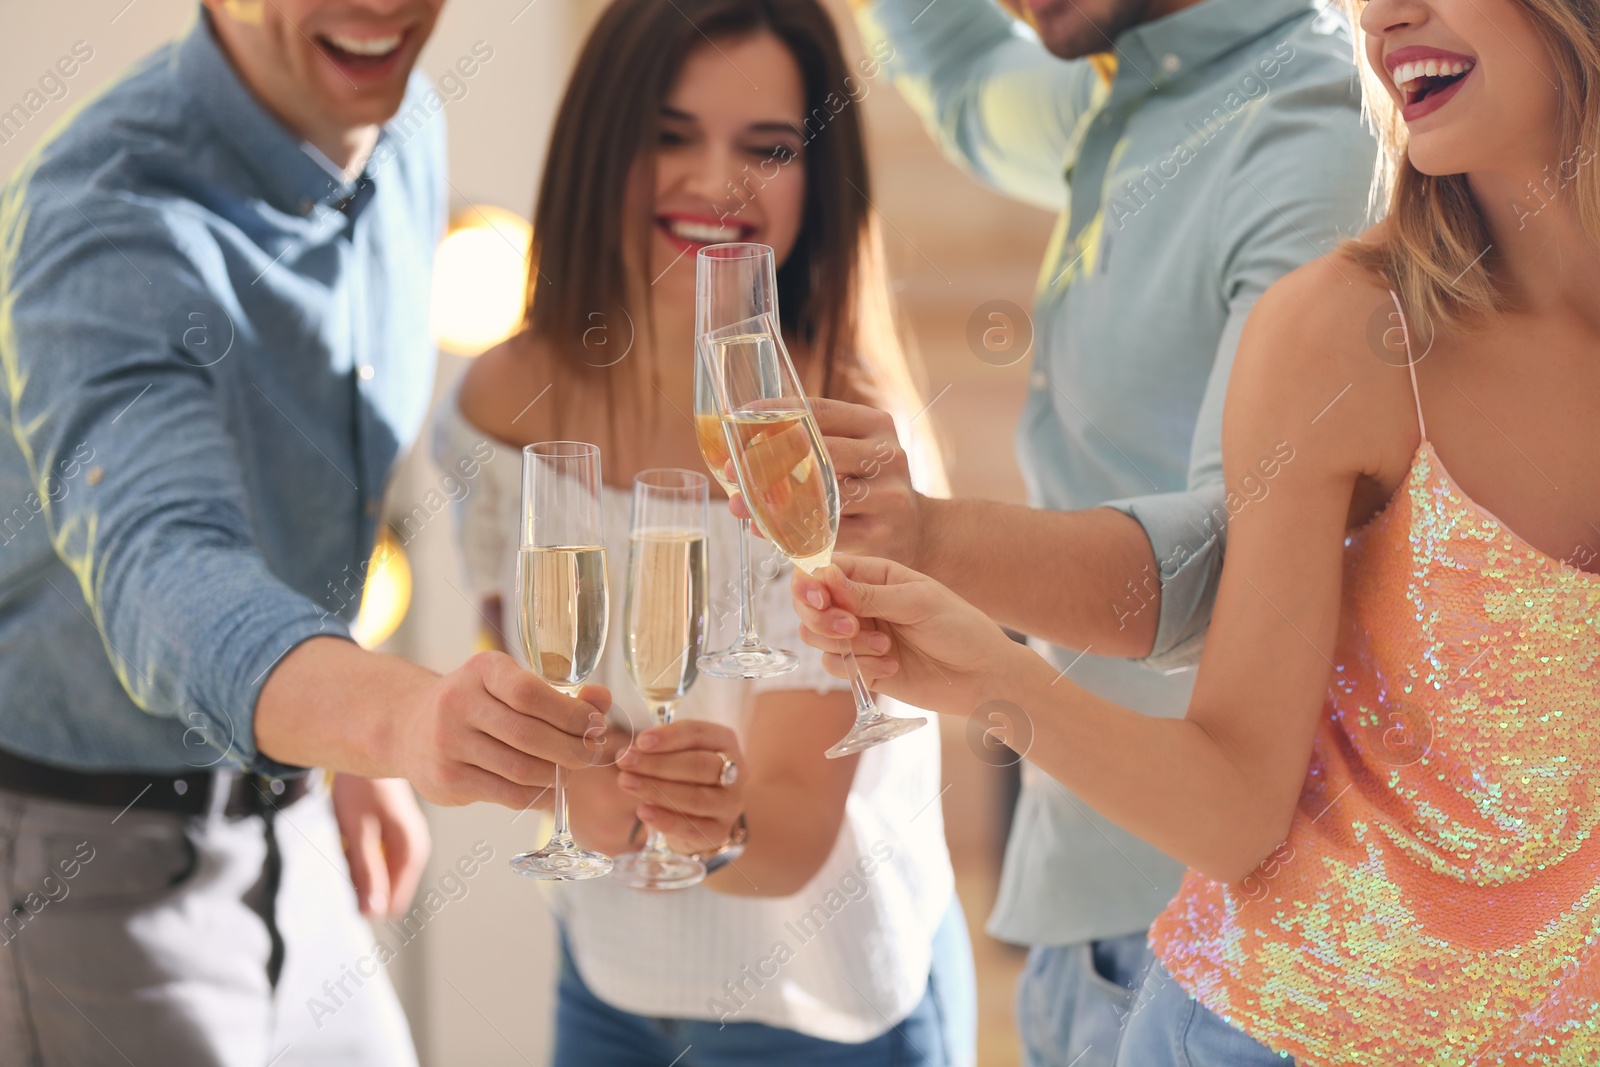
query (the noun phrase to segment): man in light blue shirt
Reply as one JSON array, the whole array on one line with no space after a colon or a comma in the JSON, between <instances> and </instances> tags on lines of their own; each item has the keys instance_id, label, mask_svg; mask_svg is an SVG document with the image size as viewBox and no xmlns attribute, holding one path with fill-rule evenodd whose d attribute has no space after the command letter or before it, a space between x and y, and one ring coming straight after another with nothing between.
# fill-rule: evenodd
<instances>
[{"instance_id":1,"label":"man in light blue shirt","mask_svg":"<svg viewBox=\"0 0 1600 1067\"><path fill-rule=\"evenodd\" d=\"M857 9L868 48L893 50L887 69L948 154L985 183L1060 214L1037 284L1031 327L1033 369L1016 443L1032 507L921 498L911 490L902 463L866 463L894 432L886 416L823 400L816 409L842 477L867 470L866 491L847 485L840 549L890 557L936 577L1005 624L1030 635L1079 685L1152 715L1183 715L1219 572L1228 517L1249 501L1223 491L1219 426L1229 369L1246 316L1269 284L1363 229L1375 146L1359 122L1360 101L1347 27L1313 0L1042 0L1029 6L1033 32L985 0L876 0ZM1019 993L1019 1022L1029 1065L1110 1065L1120 1024L1147 962L1144 931L1178 887L1181 865L1097 815L1057 783L1027 766L990 932L1034 947ZM1004 345L1028 326L981 310L973 334L999 343L982 358L1008 359ZM1258 461L1260 493L1294 453L1287 445ZM1020 709L973 710L1004 726Z\"/></svg>"},{"instance_id":2,"label":"man in light blue shirt","mask_svg":"<svg viewBox=\"0 0 1600 1067\"><path fill-rule=\"evenodd\" d=\"M561 763L583 767L592 705L557 694L502 654L484 654L445 678L349 641L391 468L425 417L435 359L426 319L432 258L446 204L442 121L385 125L397 113L438 115L440 98L412 68L444 0L403 4L312 0L209 0L189 30L75 113L0 191L0 864L11 910L0 914L0 1044L8 1064L43 1067L145 1064L405 1065L415 1053L382 967L430 918L425 907L406 912L426 853L426 833L404 777L435 801L531 805ZM399 919L378 938L356 911ZM475 853L450 874L473 878L487 857ZM329 792L307 766L339 771Z\"/></svg>"}]
</instances>

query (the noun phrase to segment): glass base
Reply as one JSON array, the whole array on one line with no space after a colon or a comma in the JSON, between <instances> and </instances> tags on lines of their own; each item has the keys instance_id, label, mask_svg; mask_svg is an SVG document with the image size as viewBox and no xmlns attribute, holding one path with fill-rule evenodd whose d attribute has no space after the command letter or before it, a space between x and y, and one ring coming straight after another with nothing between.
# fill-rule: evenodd
<instances>
[{"instance_id":1,"label":"glass base","mask_svg":"<svg viewBox=\"0 0 1600 1067\"><path fill-rule=\"evenodd\" d=\"M877 712L875 716L853 726L847 735L824 753L829 758L841 758L894 739L926 725L928 720L922 717L896 717Z\"/></svg>"},{"instance_id":2,"label":"glass base","mask_svg":"<svg viewBox=\"0 0 1600 1067\"><path fill-rule=\"evenodd\" d=\"M516 855L508 862L511 869L521 875L540 880L581 880L602 877L612 872L614 863L611 857L572 846L563 848L548 846L539 850Z\"/></svg>"},{"instance_id":3,"label":"glass base","mask_svg":"<svg viewBox=\"0 0 1600 1067\"><path fill-rule=\"evenodd\" d=\"M652 890L674 890L688 888L699 884L707 875L706 866L698 859L669 852L661 852L645 849L617 857L613 873L613 879L633 888Z\"/></svg>"},{"instance_id":4,"label":"glass base","mask_svg":"<svg viewBox=\"0 0 1600 1067\"><path fill-rule=\"evenodd\" d=\"M706 653L698 658L697 663L701 672L712 677L742 679L766 678L789 673L797 668L799 661L796 654L787 650L770 648L756 641L750 644L738 643L722 650Z\"/></svg>"}]
</instances>

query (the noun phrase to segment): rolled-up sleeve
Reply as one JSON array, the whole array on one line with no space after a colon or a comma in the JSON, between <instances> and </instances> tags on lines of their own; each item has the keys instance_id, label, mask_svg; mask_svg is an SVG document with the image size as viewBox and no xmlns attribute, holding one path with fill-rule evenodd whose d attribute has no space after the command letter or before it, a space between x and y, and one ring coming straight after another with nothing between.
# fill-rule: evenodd
<instances>
[{"instance_id":1,"label":"rolled-up sleeve","mask_svg":"<svg viewBox=\"0 0 1600 1067\"><path fill-rule=\"evenodd\" d=\"M184 307L217 306L237 317L231 295L206 289L191 262L158 227L126 205L97 206L89 217L53 203L30 222L25 203L11 201L0 258L0 347L10 427L28 465L55 550L73 572L111 663L132 701L147 714L177 718L191 725L185 743L210 745L248 767L275 775L297 770L264 757L254 748L254 712L261 689L272 668L298 644L316 635L349 636L342 621L275 577L257 549L235 441L224 424L213 368L201 366L180 346ZM88 464L68 492L52 500L52 488L73 458ZM28 198L61 195L35 186Z\"/></svg>"},{"instance_id":2,"label":"rolled-up sleeve","mask_svg":"<svg viewBox=\"0 0 1600 1067\"><path fill-rule=\"evenodd\" d=\"M1335 249L1341 238L1355 236L1368 223L1367 202L1376 144L1358 120L1358 102L1348 81L1331 81L1288 91L1242 120L1250 124L1235 146L1230 179L1216 213L1219 297L1226 308L1226 320L1194 430L1186 491L1115 500L1107 505L1134 517L1144 527L1158 565L1161 596L1157 637L1146 665L1164 671L1197 663L1209 623L1225 554L1228 518L1251 500L1224 485L1221 442L1226 393L1234 357L1249 314L1264 291L1287 273ZM1263 470L1263 491L1271 492L1270 472L1284 459L1281 454L1250 458ZM1293 442L1285 442L1285 454L1292 455Z\"/></svg>"},{"instance_id":3,"label":"rolled-up sleeve","mask_svg":"<svg viewBox=\"0 0 1600 1067\"><path fill-rule=\"evenodd\" d=\"M895 84L948 155L981 180L1007 194L1053 211L1064 206L1066 191L1063 174L1097 98L1099 77L1087 61L1063 61L1051 55L1028 29L987 0L878 0L857 8L856 21L870 56L887 68Z\"/></svg>"}]
</instances>

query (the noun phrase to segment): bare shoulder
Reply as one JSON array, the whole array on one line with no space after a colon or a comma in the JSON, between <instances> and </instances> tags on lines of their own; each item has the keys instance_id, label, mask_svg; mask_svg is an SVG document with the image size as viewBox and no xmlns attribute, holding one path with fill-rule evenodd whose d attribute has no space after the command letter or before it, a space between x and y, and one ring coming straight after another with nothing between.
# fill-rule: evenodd
<instances>
[{"instance_id":1,"label":"bare shoulder","mask_svg":"<svg viewBox=\"0 0 1600 1067\"><path fill-rule=\"evenodd\" d=\"M1291 272L1265 292L1251 313L1239 345L1231 377L1225 419L1225 435L1248 450L1267 438L1305 443L1332 470L1372 475L1389 467L1396 453L1408 454L1411 445L1401 439L1415 420L1410 415L1410 391L1395 304L1383 283L1342 248Z\"/></svg>"},{"instance_id":2,"label":"bare shoulder","mask_svg":"<svg viewBox=\"0 0 1600 1067\"><path fill-rule=\"evenodd\" d=\"M1234 374L1257 380L1287 399L1301 393L1310 398L1336 378L1344 384L1371 373L1375 360L1367 341L1368 325L1394 309L1385 287L1342 249L1311 262L1286 275L1264 293L1252 311L1242 337Z\"/></svg>"},{"instance_id":3,"label":"bare shoulder","mask_svg":"<svg viewBox=\"0 0 1600 1067\"><path fill-rule=\"evenodd\" d=\"M544 346L524 333L520 333L477 356L463 376L459 397L461 413L466 420L481 431L508 443L519 444L542 439L548 427L547 416L535 402L548 383L548 375L540 372L548 364Z\"/></svg>"}]
</instances>

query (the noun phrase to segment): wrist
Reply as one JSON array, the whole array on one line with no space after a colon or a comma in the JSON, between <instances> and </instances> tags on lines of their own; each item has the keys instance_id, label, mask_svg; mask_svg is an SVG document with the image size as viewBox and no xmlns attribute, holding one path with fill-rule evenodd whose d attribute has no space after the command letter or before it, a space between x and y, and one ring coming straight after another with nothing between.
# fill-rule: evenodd
<instances>
[{"instance_id":1,"label":"wrist","mask_svg":"<svg viewBox=\"0 0 1600 1067\"><path fill-rule=\"evenodd\" d=\"M915 511L913 524L912 559L903 562L912 569L935 578L943 571L944 529L953 500L929 497L914 491Z\"/></svg>"},{"instance_id":2,"label":"wrist","mask_svg":"<svg viewBox=\"0 0 1600 1067\"><path fill-rule=\"evenodd\" d=\"M370 777L414 778L416 770L412 745L435 734L424 722L437 700L436 691L442 678L432 671L395 656L368 651L346 641L344 655L349 677L355 684L353 697L347 704L348 726L342 731L341 744L361 747L360 763L373 765L376 770L360 772Z\"/></svg>"},{"instance_id":3,"label":"wrist","mask_svg":"<svg viewBox=\"0 0 1600 1067\"><path fill-rule=\"evenodd\" d=\"M264 683L257 702L254 729L258 751L276 761L301 766L317 766L370 778L410 777L405 750L406 738L427 735L417 720L438 677L430 671L394 657L369 652L341 637L312 637L282 658Z\"/></svg>"},{"instance_id":4,"label":"wrist","mask_svg":"<svg viewBox=\"0 0 1600 1067\"><path fill-rule=\"evenodd\" d=\"M740 858L746 849L749 833L746 813L741 811L730 829L727 837L721 845L713 849L692 854L704 864L709 875Z\"/></svg>"},{"instance_id":5,"label":"wrist","mask_svg":"<svg viewBox=\"0 0 1600 1067\"><path fill-rule=\"evenodd\" d=\"M1025 644L1009 641L1010 649L1006 654L1004 665L995 675L1001 680L997 699L1008 702L1024 710L1035 720L1049 717L1041 714L1053 704L1057 703L1075 687L1051 662L1036 653Z\"/></svg>"}]
</instances>

